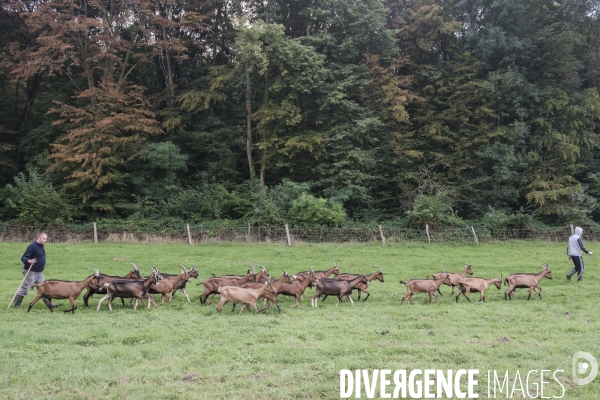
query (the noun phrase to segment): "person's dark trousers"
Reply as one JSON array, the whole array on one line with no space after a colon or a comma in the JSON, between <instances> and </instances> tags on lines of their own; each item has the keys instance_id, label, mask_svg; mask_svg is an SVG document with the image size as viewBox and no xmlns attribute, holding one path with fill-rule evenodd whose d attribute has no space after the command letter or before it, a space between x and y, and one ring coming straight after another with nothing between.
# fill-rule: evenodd
<instances>
[{"instance_id":1,"label":"person's dark trousers","mask_svg":"<svg viewBox=\"0 0 600 400\"><path fill-rule=\"evenodd\" d=\"M577 273L577 281L581 281L583 273L585 268L584 265L583 258L579 256L571 256L572 262L573 260L574 267L567 275L567 279L571 280L571 276Z\"/></svg>"}]
</instances>

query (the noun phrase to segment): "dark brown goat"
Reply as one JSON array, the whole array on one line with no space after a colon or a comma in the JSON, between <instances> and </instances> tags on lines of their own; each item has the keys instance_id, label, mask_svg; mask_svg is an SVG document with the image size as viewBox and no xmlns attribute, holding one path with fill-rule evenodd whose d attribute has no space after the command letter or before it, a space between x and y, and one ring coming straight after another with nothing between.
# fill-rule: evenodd
<instances>
[{"instance_id":1,"label":"dark brown goat","mask_svg":"<svg viewBox=\"0 0 600 400\"><path fill-rule=\"evenodd\" d=\"M366 275L363 270L363 275L367 276L366 277L369 283L366 284L362 283L357 284L354 288L358 293L357 301L360 301L361 295L363 292L367 294L363 301L365 301L370 297L370 293L367 289L371 281L375 280L379 280L380 282L384 282L384 278L382 270L378 265L373 266L378 269L378 272L373 273ZM352 280L361 275L362 274L353 274L345 273L343 274L341 273L335 277L335 279L344 280ZM325 295L322 300L323 301L328 297Z\"/></svg>"},{"instance_id":2,"label":"dark brown goat","mask_svg":"<svg viewBox=\"0 0 600 400\"><path fill-rule=\"evenodd\" d=\"M148 309L150 309L152 303L157 306L148 290L150 285L158 283L162 278L156 268L153 268L152 274L148 277L144 279L115 279L104 285L107 289L107 294L99 300L96 311L99 311L102 302L106 299L108 299L108 307L112 312L112 302L116 297L127 298L135 298L133 309L136 310L138 305L138 301L144 298L148 299Z\"/></svg>"},{"instance_id":3,"label":"dark brown goat","mask_svg":"<svg viewBox=\"0 0 600 400\"><path fill-rule=\"evenodd\" d=\"M114 279L141 279L139 271L137 267L134 263L129 263L135 268L126 275L122 277L118 276L112 276L100 274L98 283L92 282L88 285L86 294L83 296L84 304L87 308L88 304L89 298L96 294L100 294L104 295L107 293L104 285ZM123 299L121 299L123 304L124 305Z\"/></svg>"},{"instance_id":4,"label":"dark brown goat","mask_svg":"<svg viewBox=\"0 0 600 400\"><path fill-rule=\"evenodd\" d=\"M352 291L359 284L368 285L368 281L365 275L363 274L351 280L344 280L324 278L318 279L315 283L316 289L316 293L311 299L311 304L313 307L317 307L318 299L320 295L334 295L338 298L337 307L344 296L349 299L354 308L354 303L351 297Z\"/></svg>"}]
</instances>

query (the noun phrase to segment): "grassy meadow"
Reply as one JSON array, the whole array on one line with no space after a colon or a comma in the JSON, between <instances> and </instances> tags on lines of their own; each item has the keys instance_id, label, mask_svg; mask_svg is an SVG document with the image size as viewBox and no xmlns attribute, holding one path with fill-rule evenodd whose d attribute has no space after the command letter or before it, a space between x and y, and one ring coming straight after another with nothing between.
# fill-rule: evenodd
<instances>
[{"instance_id":1,"label":"grassy meadow","mask_svg":"<svg viewBox=\"0 0 600 400\"><path fill-rule=\"evenodd\" d=\"M129 261L135 262L143 274L149 274L151 265L166 273L178 273L178 265L197 265L201 279L187 284L192 304L179 291L171 304L148 310L141 305L136 312L115 300L113 313L105 305L96 313L99 295L90 298L90 308L83 307L83 291L75 314L61 312L67 302L52 314L40 300L28 314L26 310L36 291L31 290L20 310L6 309L22 278L20 259L27 243L0 243L0 398L7 399L328 399L340 398L340 370L479 369L478 398L487 398L487 370L509 371L511 390L518 370L524 384L529 370L564 370L556 375L565 390L547 373L544 396L572 399L596 399L600 397L600 377L587 386L576 386L572 380L571 365L574 352L585 351L600 359L600 314L598 310L600 259L586 257L586 271L583 282L567 281L565 275L572 265L565 256L566 243L517 242L475 245L412 244L330 244L285 246L278 244L205 244L201 245L105 243L55 244L51 240L46 246L48 261L45 272L46 279L81 280L91 274L93 267L109 275L125 275L130 269ZM301 308L292 307L294 299L280 296L281 314L272 308L259 315L249 312L231 314L229 304L218 315L215 303L202 307L197 300L204 287L195 285L212 274L243 274L249 265L263 265L277 278L284 267L290 274L310 268L323 271L333 265L335 259L343 272L374 271L373 263L382 267L386 281L370 284L371 298L352 307L348 300L336 307L334 297L320 303L317 309L309 307L314 288L306 290ZM518 290L515 300L504 301L505 289L488 288L486 303L476 301L480 295L471 294L472 304L461 297L457 304L446 285L437 304L430 304L426 294L414 295L415 304L398 304L406 289L397 282L444 270L459 272L468 261L477 276L491 278L516 272L540 272L543 263L549 263L555 279L542 281L543 301L536 297L527 302L527 290ZM534 375L527 385L533 397L540 379ZM524 398L518 386L509 398ZM586 243L589 250L600 252L597 243ZM504 392L494 398L508 398Z\"/></svg>"}]
</instances>

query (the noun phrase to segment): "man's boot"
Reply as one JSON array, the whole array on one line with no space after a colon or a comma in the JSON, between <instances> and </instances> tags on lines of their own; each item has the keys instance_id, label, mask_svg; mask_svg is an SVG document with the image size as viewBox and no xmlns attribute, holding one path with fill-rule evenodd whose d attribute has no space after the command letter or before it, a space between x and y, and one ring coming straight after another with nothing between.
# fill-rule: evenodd
<instances>
[{"instance_id":1,"label":"man's boot","mask_svg":"<svg viewBox=\"0 0 600 400\"><path fill-rule=\"evenodd\" d=\"M14 304L14 308L16 309L20 309L21 304L24 298L24 296L18 295L15 297Z\"/></svg>"},{"instance_id":2,"label":"man's boot","mask_svg":"<svg viewBox=\"0 0 600 400\"><path fill-rule=\"evenodd\" d=\"M577 271L574 267L573 269L569 271L569 272L566 276L567 279L570 280L571 280L571 276L575 274Z\"/></svg>"}]
</instances>

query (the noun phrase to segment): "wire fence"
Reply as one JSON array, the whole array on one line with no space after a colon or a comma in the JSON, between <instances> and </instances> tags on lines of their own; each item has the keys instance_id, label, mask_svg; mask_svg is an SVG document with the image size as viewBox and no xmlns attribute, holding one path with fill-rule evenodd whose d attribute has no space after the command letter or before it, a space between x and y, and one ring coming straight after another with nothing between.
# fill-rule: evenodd
<instances>
[{"instance_id":1,"label":"wire fence","mask_svg":"<svg viewBox=\"0 0 600 400\"><path fill-rule=\"evenodd\" d=\"M37 232L44 231L48 234L50 242L58 243L67 242L107 242L182 243L197 244L223 242L251 243L255 242L270 243L278 243L291 245L305 243L356 243L379 242L383 244L407 242L426 243L469 243L476 244L484 242L520 240L558 242L565 242L572 233L572 226L552 228L524 229L492 229L468 227L456 229L431 229L427 226L422 229L409 229L387 226L330 228L326 227L274 226L235 226L213 225L153 226L118 228L90 223L63 227L23 226L0 225L0 242L27 242L35 239ZM600 241L600 228L585 227L585 241Z\"/></svg>"}]
</instances>

